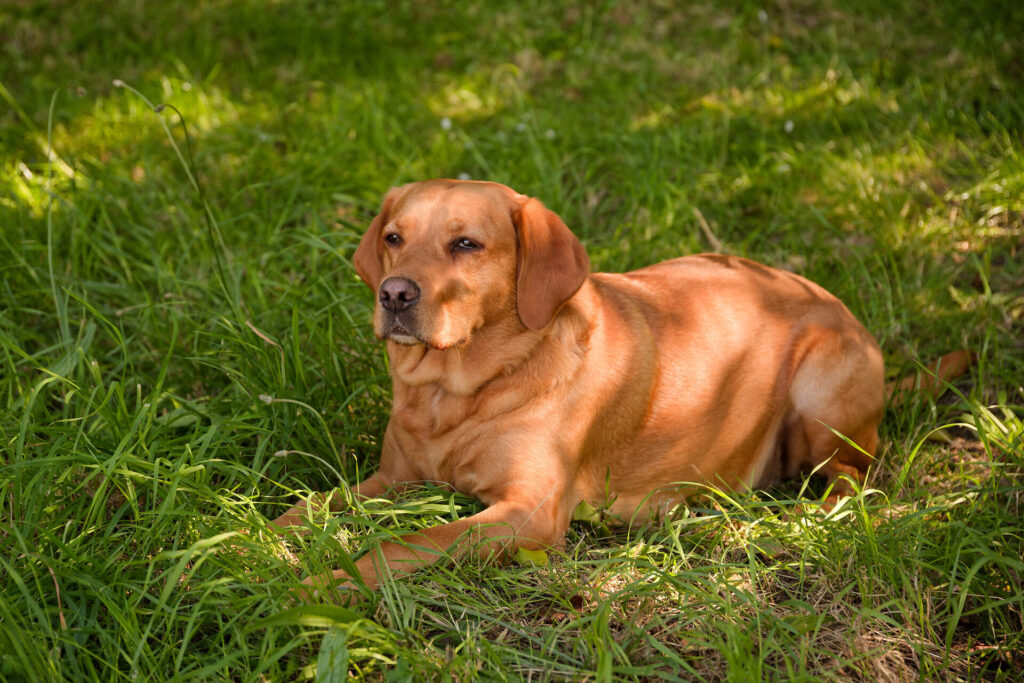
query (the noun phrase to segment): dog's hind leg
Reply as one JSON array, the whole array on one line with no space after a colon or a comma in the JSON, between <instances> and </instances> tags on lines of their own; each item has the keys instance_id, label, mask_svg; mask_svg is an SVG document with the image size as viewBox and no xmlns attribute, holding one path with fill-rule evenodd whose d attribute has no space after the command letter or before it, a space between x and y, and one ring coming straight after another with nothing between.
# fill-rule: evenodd
<instances>
[{"instance_id":1,"label":"dog's hind leg","mask_svg":"<svg viewBox=\"0 0 1024 683\"><path fill-rule=\"evenodd\" d=\"M811 342L794 373L789 392L789 412L785 423L782 446L783 475L790 476L814 470L836 484L833 492L846 493L850 488L841 475L863 482L879 444L878 429L884 410L884 371L881 353L874 341L862 328L840 332L820 328L812 332Z\"/></svg>"}]
</instances>

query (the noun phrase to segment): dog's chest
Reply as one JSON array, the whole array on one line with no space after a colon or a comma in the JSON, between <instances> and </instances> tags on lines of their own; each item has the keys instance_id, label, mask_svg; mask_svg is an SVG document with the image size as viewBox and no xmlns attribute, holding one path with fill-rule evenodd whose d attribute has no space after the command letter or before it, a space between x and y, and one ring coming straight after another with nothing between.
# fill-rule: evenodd
<instances>
[{"instance_id":1,"label":"dog's chest","mask_svg":"<svg viewBox=\"0 0 1024 683\"><path fill-rule=\"evenodd\" d=\"M438 385L429 385L420 387L408 388L401 392L397 392L393 413L401 428L412 437L422 442L433 441L443 437L459 427L467 418L471 409L471 399L454 395Z\"/></svg>"},{"instance_id":2,"label":"dog's chest","mask_svg":"<svg viewBox=\"0 0 1024 683\"><path fill-rule=\"evenodd\" d=\"M467 477L466 462L485 445L479 438L480 424L473 410L473 403L470 398L455 396L440 388L422 387L404 394L402 403L397 402L393 416L398 428L398 437L407 460L422 479L447 482L462 491L472 487L474 477Z\"/></svg>"}]
</instances>

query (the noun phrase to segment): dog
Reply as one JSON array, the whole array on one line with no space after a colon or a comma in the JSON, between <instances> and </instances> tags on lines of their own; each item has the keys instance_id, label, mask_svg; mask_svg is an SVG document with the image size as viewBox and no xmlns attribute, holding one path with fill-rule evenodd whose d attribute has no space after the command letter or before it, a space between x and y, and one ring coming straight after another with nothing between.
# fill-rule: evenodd
<instances>
[{"instance_id":1,"label":"dog","mask_svg":"<svg viewBox=\"0 0 1024 683\"><path fill-rule=\"evenodd\" d=\"M863 479L877 449L885 399L883 356L875 339L839 299L806 278L738 257L713 254L686 256L624 274L591 273L587 252L563 221L538 200L491 182L430 180L391 189L354 253L355 272L377 295L372 325L386 345L393 385L393 410L383 438L379 470L352 489L359 498L379 497L416 483L441 481L487 506L475 515L387 542L355 563L363 585L374 590L386 574L402 575L456 553L469 552L500 559L518 549L560 548L575 508L582 500L624 519L662 513L706 484L733 489L763 488L814 469L841 491ZM313 505L340 509L339 498L318 494L273 520L277 527L300 526ZM328 588L353 587L352 577L340 570L305 580L313 596Z\"/></svg>"}]
</instances>

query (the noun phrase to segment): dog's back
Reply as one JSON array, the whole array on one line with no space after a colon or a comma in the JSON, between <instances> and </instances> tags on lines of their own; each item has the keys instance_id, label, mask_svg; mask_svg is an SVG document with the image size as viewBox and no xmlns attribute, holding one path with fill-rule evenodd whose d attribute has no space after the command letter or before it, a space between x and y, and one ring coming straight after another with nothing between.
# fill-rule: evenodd
<instances>
[{"instance_id":1,"label":"dog's back","mask_svg":"<svg viewBox=\"0 0 1024 683\"><path fill-rule=\"evenodd\" d=\"M585 287L571 305L582 305L599 322L591 342L595 374L606 373L601 394L591 397L598 406L583 455L589 462L590 484L596 491L609 485L617 493L614 509L628 515L655 488L682 481L703 482L729 487L764 486L828 460L821 473L862 477L870 459L830 431L839 430L868 454L874 454L884 398L882 356L873 338L839 300L819 286L799 276L739 258L713 255L684 257L625 274L596 274L591 277L593 294ZM679 495L665 495L660 500L677 500Z\"/></svg>"}]
</instances>

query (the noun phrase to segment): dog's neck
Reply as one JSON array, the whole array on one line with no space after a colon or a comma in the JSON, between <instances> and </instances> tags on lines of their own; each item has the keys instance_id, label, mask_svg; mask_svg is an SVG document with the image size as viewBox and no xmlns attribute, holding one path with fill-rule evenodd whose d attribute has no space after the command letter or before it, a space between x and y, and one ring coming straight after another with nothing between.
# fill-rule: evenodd
<instances>
[{"instance_id":1,"label":"dog's neck","mask_svg":"<svg viewBox=\"0 0 1024 683\"><path fill-rule=\"evenodd\" d=\"M589 341L590 329L586 318L570 303L560 311L551 325L540 331L527 330L517 319L477 330L464 345L444 350L430 349L422 345L404 346L388 341L388 347L393 383L393 402L392 419L397 421L408 435L427 440L447 433L473 417L486 420L523 405L551 387L571 379L583 363Z\"/></svg>"}]
</instances>

